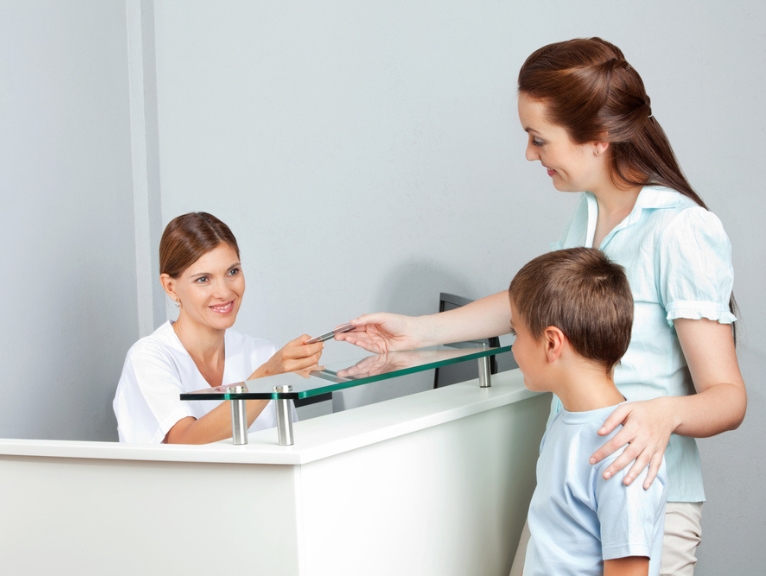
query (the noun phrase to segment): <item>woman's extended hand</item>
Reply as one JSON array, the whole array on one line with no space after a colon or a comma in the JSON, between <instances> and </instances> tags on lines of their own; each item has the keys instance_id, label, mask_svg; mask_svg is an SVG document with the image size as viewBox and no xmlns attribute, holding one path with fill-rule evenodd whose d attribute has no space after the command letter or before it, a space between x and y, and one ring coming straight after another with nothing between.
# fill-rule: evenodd
<instances>
[{"instance_id":1,"label":"woman's extended hand","mask_svg":"<svg viewBox=\"0 0 766 576\"><path fill-rule=\"evenodd\" d=\"M642 487L647 490L654 480L662 463L662 459L671 435L677 426L672 397L663 397L647 401L629 402L621 405L607 418L598 433L603 436L612 432L620 423L624 427L612 438L594 453L589 460L592 465L597 463L627 444L623 453L612 462L602 474L606 480L633 462L623 481L625 485L630 485L648 465L649 468Z\"/></svg>"},{"instance_id":2,"label":"woman's extended hand","mask_svg":"<svg viewBox=\"0 0 766 576\"><path fill-rule=\"evenodd\" d=\"M297 371L306 373L318 367L318 362L321 356L324 345L321 341L313 344L305 344L311 337L305 334L288 343L274 354L269 360L262 365L251 375L250 379Z\"/></svg>"},{"instance_id":3,"label":"woman's extended hand","mask_svg":"<svg viewBox=\"0 0 766 576\"><path fill-rule=\"evenodd\" d=\"M387 313L366 314L349 322L356 327L353 331L335 335L335 339L348 342L378 354L395 351L410 350L441 344L481 339L508 333L510 329L510 305L507 292L502 291L453 310L440 313L420 316L409 316Z\"/></svg>"},{"instance_id":4,"label":"woman's extended hand","mask_svg":"<svg viewBox=\"0 0 766 576\"><path fill-rule=\"evenodd\" d=\"M336 335L335 340L345 341L371 352L380 354L398 350L411 350L423 346L422 340L418 334L421 318L388 313L365 314L349 322L355 326L354 330Z\"/></svg>"}]
</instances>

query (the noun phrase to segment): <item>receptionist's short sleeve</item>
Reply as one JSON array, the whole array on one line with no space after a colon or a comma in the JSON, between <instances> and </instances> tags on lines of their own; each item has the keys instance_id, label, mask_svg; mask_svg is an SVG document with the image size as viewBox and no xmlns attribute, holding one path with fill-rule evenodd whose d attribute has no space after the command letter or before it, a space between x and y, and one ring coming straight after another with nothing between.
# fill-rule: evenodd
<instances>
[{"instance_id":1,"label":"receptionist's short sleeve","mask_svg":"<svg viewBox=\"0 0 766 576\"><path fill-rule=\"evenodd\" d=\"M182 381L183 373L191 371L194 367L192 361L181 366L163 344L155 339L142 340L132 347L126 359L114 403L114 408L118 423L120 441L131 442L161 443L170 429L180 420L188 416L196 417L192 403L180 401L180 394L192 391L184 389ZM199 379L195 379L198 390L204 388L206 384Z\"/></svg>"},{"instance_id":2,"label":"receptionist's short sleeve","mask_svg":"<svg viewBox=\"0 0 766 576\"><path fill-rule=\"evenodd\" d=\"M680 212L667 226L660 241L657 261L658 265L659 294L667 314L666 319L670 325L677 318L694 319L707 319L727 324L737 320L728 308L733 285L733 269L730 242L717 215L701 207L691 207Z\"/></svg>"}]
</instances>

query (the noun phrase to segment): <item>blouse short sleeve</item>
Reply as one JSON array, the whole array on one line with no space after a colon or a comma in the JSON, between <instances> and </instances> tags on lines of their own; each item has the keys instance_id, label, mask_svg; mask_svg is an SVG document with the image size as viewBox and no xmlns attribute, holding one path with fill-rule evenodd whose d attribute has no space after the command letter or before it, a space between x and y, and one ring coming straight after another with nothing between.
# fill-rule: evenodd
<instances>
[{"instance_id":1,"label":"blouse short sleeve","mask_svg":"<svg viewBox=\"0 0 766 576\"><path fill-rule=\"evenodd\" d=\"M733 272L731 244L718 217L704 208L695 206L681 211L665 228L658 251L658 266L659 294L667 314L666 319L669 325L677 318L694 319L704 318L726 324L733 323L736 319L728 308L733 286Z\"/></svg>"}]
</instances>

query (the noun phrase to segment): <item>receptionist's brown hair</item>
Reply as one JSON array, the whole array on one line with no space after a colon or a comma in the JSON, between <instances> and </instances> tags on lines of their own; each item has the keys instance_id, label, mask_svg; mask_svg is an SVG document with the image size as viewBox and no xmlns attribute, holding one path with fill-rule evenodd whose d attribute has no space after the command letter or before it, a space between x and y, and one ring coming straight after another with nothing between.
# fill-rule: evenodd
<instances>
[{"instance_id":1,"label":"receptionist's brown hair","mask_svg":"<svg viewBox=\"0 0 766 576\"><path fill-rule=\"evenodd\" d=\"M633 300L627 277L622 267L610 261L602 251L590 248L573 248L547 253L530 261L516 275L509 286L509 296L520 319L535 338L542 338L545 329L550 326L560 329L566 336L577 353L584 357L602 364L609 373L627 350L631 337L633 317Z\"/></svg>"},{"instance_id":2,"label":"receptionist's brown hair","mask_svg":"<svg viewBox=\"0 0 766 576\"><path fill-rule=\"evenodd\" d=\"M160 274L167 274L172 278L178 278L183 272L203 255L212 250L223 243L230 245L239 257L239 248L235 237L227 225L211 214L204 212L195 212L179 216L170 221L164 230L160 243L159 257L160 261Z\"/></svg>"}]
</instances>

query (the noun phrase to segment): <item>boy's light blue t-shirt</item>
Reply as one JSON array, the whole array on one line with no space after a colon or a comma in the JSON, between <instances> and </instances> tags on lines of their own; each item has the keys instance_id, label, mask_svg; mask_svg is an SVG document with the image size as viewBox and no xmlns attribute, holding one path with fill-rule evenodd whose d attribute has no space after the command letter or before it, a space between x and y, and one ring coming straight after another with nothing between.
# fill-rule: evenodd
<instances>
[{"instance_id":1,"label":"boy's light blue t-shirt","mask_svg":"<svg viewBox=\"0 0 766 576\"><path fill-rule=\"evenodd\" d=\"M589 465L589 457L608 437L598 436L597 431L615 406L586 412L570 412L563 410L558 413L544 436L537 466L537 485L530 504L528 521L531 537L528 545L524 569L524 576L583 576L603 574L603 561L632 556L644 556L650 559L649 575L659 575L662 546L667 482L665 461L648 491L642 485L646 470L628 487L623 484L625 469L607 481L602 478L603 471L621 450L595 466Z\"/></svg>"},{"instance_id":2,"label":"boy's light blue t-shirt","mask_svg":"<svg viewBox=\"0 0 766 576\"><path fill-rule=\"evenodd\" d=\"M693 383L672 322L677 318L699 319L704 318L728 324L735 320L728 307L733 285L733 271L730 242L719 219L712 213L676 191L661 187L644 187L640 193L632 212L606 236L600 247L610 259L624 267L634 298L634 322L630 347L615 370L615 384L628 401L646 400L662 396L680 396L694 393ZM668 469L669 489L668 502L701 502L705 500L699 456L695 439L673 435L665 453ZM595 195L586 192L559 242L552 245L552 249L592 246L598 213ZM554 397L549 422L561 408L561 402Z\"/></svg>"}]
</instances>

